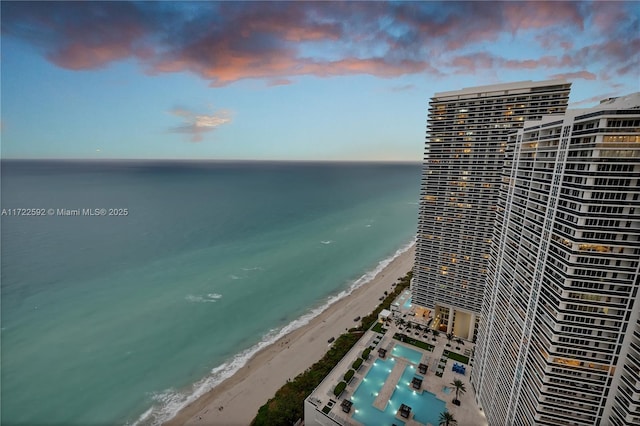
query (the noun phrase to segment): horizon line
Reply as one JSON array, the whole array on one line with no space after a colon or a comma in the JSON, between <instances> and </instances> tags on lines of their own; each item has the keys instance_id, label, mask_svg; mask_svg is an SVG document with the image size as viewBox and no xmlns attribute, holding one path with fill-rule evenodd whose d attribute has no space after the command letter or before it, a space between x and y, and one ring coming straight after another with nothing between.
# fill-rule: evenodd
<instances>
[{"instance_id":1,"label":"horizon line","mask_svg":"<svg viewBox=\"0 0 640 426\"><path fill-rule=\"evenodd\" d=\"M1 162L12 161L17 161L24 162L28 161L37 162L181 162L204 163L224 162L233 163L245 162L264 163L371 163L394 164L418 164L422 165L423 161L419 160L362 160L342 159L338 160L322 159L211 159L155 158L0 158Z\"/></svg>"}]
</instances>

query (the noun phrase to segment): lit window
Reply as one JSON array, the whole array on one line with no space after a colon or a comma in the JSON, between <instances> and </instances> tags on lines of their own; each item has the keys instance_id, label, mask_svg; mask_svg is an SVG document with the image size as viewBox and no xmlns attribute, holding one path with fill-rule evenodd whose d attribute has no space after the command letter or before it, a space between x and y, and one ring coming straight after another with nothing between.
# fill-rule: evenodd
<instances>
[{"instance_id":1,"label":"lit window","mask_svg":"<svg viewBox=\"0 0 640 426\"><path fill-rule=\"evenodd\" d=\"M618 136L610 135L608 136L604 136L603 139L604 142L619 143L640 143L640 135L632 135Z\"/></svg>"},{"instance_id":2,"label":"lit window","mask_svg":"<svg viewBox=\"0 0 640 426\"><path fill-rule=\"evenodd\" d=\"M606 252L610 252L612 247L600 245L594 244L580 244L579 246L579 250L589 251Z\"/></svg>"}]
</instances>

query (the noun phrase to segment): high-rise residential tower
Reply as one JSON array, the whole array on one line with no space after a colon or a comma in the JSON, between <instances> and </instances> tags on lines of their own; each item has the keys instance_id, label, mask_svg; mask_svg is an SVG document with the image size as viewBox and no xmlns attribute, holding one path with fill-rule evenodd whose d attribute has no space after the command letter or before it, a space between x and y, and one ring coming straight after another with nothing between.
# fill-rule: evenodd
<instances>
[{"instance_id":1,"label":"high-rise residential tower","mask_svg":"<svg viewBox=\"0 0 640 426\"><path fill-rule=\"evenodd\" d=\"M478 87L435 94L430 103L419 216L416 259L412 289L413 304L433 310L433 327L467 339L473 339L477 328L483 298L486 275L505 149L508 133L522 127L525 120L538 119L547 114L562 113L566 110L571 83L555 80L538 82L524 82Z\"/></svg>"},{"instance_id":2,"label":"high-rise residential tower","mask_svg":"<svg viewBox=\"0 0 640 426\"><path fill-rule=\"evenodd\" d=\"M497 205L496 224L486 223L493 231L483 306L471 382L489 424L584 425L640 425L640 320L639 316L640 258L640 93L624 97L605 101L592 109L569 111L563 116L551 116L525 124L523 128L509 138Z\"/></svg>"}]
</instances>

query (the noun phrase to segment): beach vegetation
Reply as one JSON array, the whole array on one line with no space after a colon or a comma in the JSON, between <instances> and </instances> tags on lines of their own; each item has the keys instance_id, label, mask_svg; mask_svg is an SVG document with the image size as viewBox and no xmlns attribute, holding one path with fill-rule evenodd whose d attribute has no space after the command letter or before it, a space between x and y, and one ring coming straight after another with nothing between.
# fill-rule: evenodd
<instances>
[{"instance_id":1,"label":"beach vegetation","mask_svg":"<svg viewBox=\"0 0 640 426\"><path fill-rule=\"evenodd\" d=\"M344 381L341 381L334 389L333 394L337 397L344 391L347 385L348 384Z\"/></svg>"},{"instance_id":2,"label":"beach vegetation","mask_svg":"<svg viewBox=\"0 0 640 426\"><path fill-rule=\"evenodd\" d=\"M404 342L422 349L429 351L433 351L434 347L433 345L427 343L403 334L396 333L394 336L394 339Z\"/></svg>"},{"instance_id":3,"label":"beach vegetation","mask_svg":"<svg viewBox=\"0 0 640 426\"><path fill-rule=\"evenodd\" d=\"M256 426L268 426L291 425L304 416L304 401L347 353L361 337L364 331L370 328L377 321L378 315L383 309L390 309L391 303L410 283L413 274L410 270L405 276L400 279L394 289L370 315L362 319L361 324L357 331L345 333L337 338L322 359L287 383L278 390L273 398L269 399L259 410L251 425Z\"/></svg>"},{"instance_id":4,"label":"beach vegetation","mask_svg":"<svg viewBox=\"0 0 640 426\"><path fill-rule=\"evenodd\" d=\"M385 309L390 310L392 302L409 286L413 275L413 271L409 271L405 276L399 279L392 292L388 293L379 306L368 315L363 317L360 328L362 331L370 329L378 320L378 317L381 311Z\"/></svg>"},{"instance_id":5,"label":"beach vegetation","mask_svg":"<svg viewBox=\"0 0 640 426\"><path fill-rule=\"evenodd\" d=\"M275 396L267 401L259 410L251 424L257 426L268 426L291 425L304 416L304 400L321 382L361 337L361 333L347 333L338 337L323 358L304 372L289 381L276 392Z\"/></svg>"},{"instance_id":6,"label":"beach vegetation","mask_svg":"<svg viewBox=\"0 0 640 426\"><path fill-rule=\"evenodd\" d=\"M457 421L452 414L447 411L443 411L445 412L440 413L439 420L439 426L453 426L457 425Z\"/></svg>"},{"instance_id":7,"label":"beach vegetation","mask_svg":"<svg viewBox=\"0 0 640 426\"><path fill-rule=\"evenodd\" d=\"M348 383L353 377L355 373L355 372L352 368L346 372L343 378L344 378L344 381Z\"/></svg>"},{"instance_id":8,"label":"beach vegetation","mask_svg":"<svg viewBox=\"0 0 640 426\"><path fill-rule=\"evenodd\" d=\"M455 389L456 393L454 401L458 406L459 404L459 394L463 394L467 391L466 390L464 383L459 379L455 379L451 384Z\"/></svg>"},{"instance_id":9,"label":"beach vegetation","mask_svg":"<svg viewBox=\"0 0 640 426\"><path fill-rule=\"evenodd\" d=\"M446 356L449 358L462 363L467 364L469 363L469 357L453 352L449 351Z\"/></svg>"},{"instance_id":10,"label":"beach vegetation","mask_svg":"<svg viewBox=\"0 0 640 426\"><path fill-rule=\"evenodd\" d=\"M450 347L451 345L451 339L452 341L454 337L453 333L448 333L447 332L446 337L448 341L447 345L446 346Z\"/></svg>"},{"instance_id":11,"label":"beach vegetation","mask_svg":"<svg viewBox=\"0 0 640 426\"><path fill-rule=\"evenodd\" d=\"M352 365L352 368L357 371L359 369L363 362L363 359L361 358L357 358Z\"/></svg>"},{"instance_id":12,"label":"beach vegetation","mask_svg":"<svg viewBox=\"0 0 640 426\"><path fill-rule=\"evenodd\" d=\"M361 358L365 360L368 359L369 356L371 352L371 348L369 347L363 351Z\"/></svg>"},{"instance_id":13,"label":"beach vegetation","mask_svg":"<svg viewBox=\"0 0 640 426\"><path fill-rule=\"evenodd\" d=\"M379 322L377 322L372 329L372 331L382 334L383 334L387 331L384 327L383 329L383 324Z\"/></svg>"}]
</instances>

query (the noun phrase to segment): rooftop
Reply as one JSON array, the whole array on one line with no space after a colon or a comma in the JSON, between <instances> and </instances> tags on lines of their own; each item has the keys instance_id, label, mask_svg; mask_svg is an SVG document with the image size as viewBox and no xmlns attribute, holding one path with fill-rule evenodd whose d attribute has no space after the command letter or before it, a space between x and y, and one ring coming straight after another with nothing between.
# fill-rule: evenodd
<instances>
[{"instance_id":1,"label":"rooftop","mask_svg":"<svg viewBox=\"0 0 640 426\"><path fill-rule=\"evenodd\" d=\"M471 97L480 97L477 95L488 96L495 96L507 94L512 91L524 90L528 91L529 88L535 88L569 84L571 84L564 80L551 80L539 81L535 82L530 80L529 81L525 81L488 85L464 88L459 90L435 93L433 99L450 97L454 96Z\"/></svg>"}]
</instances>

